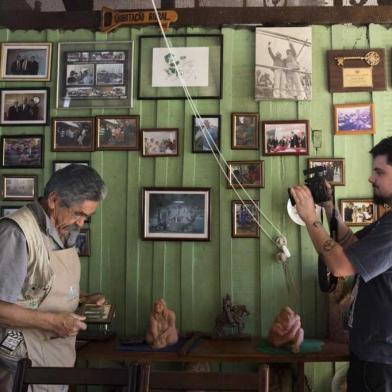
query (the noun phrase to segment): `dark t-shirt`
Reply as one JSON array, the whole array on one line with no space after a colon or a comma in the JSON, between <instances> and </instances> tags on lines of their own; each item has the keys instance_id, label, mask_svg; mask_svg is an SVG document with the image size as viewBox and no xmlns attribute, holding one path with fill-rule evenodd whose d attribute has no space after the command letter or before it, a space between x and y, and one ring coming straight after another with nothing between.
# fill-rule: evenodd
<instances>
[{"instance_id":1,"label":"dark t-shirt","mask_svg":"<svg viewBox=\"0 0 392 392\"><path fill-rule=\"evenodd\" d=\"M353 304L353 313L352 328L350 328L350 349L358 358L367 361L392 364L392 213L387 213L379 220L356 233L359 240L345 251L348 258L358 272L359 276L358 293Z\"/></svg>"}]
</instances>

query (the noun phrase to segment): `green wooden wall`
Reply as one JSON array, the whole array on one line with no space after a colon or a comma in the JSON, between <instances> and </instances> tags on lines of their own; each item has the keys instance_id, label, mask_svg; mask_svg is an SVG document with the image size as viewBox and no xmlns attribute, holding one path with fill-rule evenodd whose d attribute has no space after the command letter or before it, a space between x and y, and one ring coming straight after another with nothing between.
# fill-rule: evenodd
<instances>
[{"instance_id":1,"label":"green wooden wall","mask_svg":"<svg viewBox=\"0 0 392 392\"><path fill-rule=\"evenodd\" d=\"M220 114L222 118L222 152L226 160L263 159L265 164L265 189L248 191L252 197L260 200L261 211L287 236L291 256L286 271L275 260L276 248L263 233L259 239L231 239L231 200L238 198L227 186L224 178L211 154L192 154L191 149L191 108L184 100L135 101L132 109L55 109L57 42L134 40L134 92L137 81L138 35L159 33L156 28L122 29L110 34L82 30L70 31L18 31L0 30L0 42L23 42L46 41L53 42L52 80L46 83L16 82L1 82L0 87L18 87L45 86L50 88L50 116L92 116L106 114L139 114L141 128L160 127L179 127L181 156L170 158L142 158L139 152L110 151L87 153L51 152L51 127L0 127L1 135L26 134L45 134L44 169L7 169L0 172L38 174L40 191L52 173L52 160L89 159L109 186L109 194L90 223L92 247L91 257L82 259L82 287L91 292L102 291L118 309L113 328L120 334L139 334L145 331L150 310L155 297L164 297L177 316L179 330L211 331L224 294L230 293L234 303L245 303L251 313L245 330L253 335L265 335L281 306L290 305L301 315L306 337L325 337L327 316L326 297L318 290L316 256L305 230L291 222L286 213L287 187L302 182L307 157L281 156L263 157L260 151L231 150L231 112L259 112L261 120L309 119L311 129L322 129L322 147L316 151L311 144L309 157L345 157L346 186L336 188L336 197L371 197L371 188L367 181L371 171L369 149L383 137L392 135L392 125L390 65L392 31L385 26L373 25L359 27L350 25L313 26L313 100L308 102L282 101L254 102L255 33L253 28L225 28L213 30L191 28L171 30L170 33L222 33L224 37L223 99L219 100L197 100L196 104L201 114ZM141 190L147 186L188 186L211 187L211 242L157 242L141 240ZM387 91L370 93L346 93L332 94L327 91L326 51L331 49L371 48L386 48ZM376 135L333 136L332 104L374 101L376 113ZM308 369L308 374L320 390L328 390L331 368L318 365ZM260 222L272 236L276 233L263 218ZM1 205L19 204L1 201Z\"/></svg>"}]
</instances>

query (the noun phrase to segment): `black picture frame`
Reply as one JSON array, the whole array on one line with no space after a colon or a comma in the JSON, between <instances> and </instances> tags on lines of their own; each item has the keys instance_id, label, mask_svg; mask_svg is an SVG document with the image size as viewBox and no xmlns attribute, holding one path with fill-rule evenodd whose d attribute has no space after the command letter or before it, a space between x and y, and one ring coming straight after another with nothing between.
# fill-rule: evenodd
<instances>
[{"instance_id":1,"label":"black picture frame","mask_svg":"<svg viewBox=\"0 0 392 392\"><path fill-rule=\"evenodd\" d=\"M20 126L43 125L49 125L49 88L2 88L0 91L0 125L5 126Z\"/></svg>"},{"instance_id":2,"label":"black picture frame","mask_svg":"<svg viewBox=\"0 0 392 392\"><path fill-rule=\"evenodd\" d=\"M44 139L44 135L17 135L13 136L9 135L3 135L1 138L1 147L2 155L1 166L4 168L43 168Z\"/></svg>"},{"instance_id":3,"label":"black picture frame","mask_svg":"<svg viewBox=\"0 0 392 392\"><path fill-rule=\"evenodd\" d=\"M83 229L85 228L81 229L78 235L75 243L75 247L80 257L87 257L91 255L90 231L89 229L88 229Z\"/></svg>"},{"instance_id":4,"label":"black picture frame","mask_svg":"<svg viewBox=\"0 0 392 392\"><path fill-rule=\"evenodd\" d=\"M190 95L195 99L218 99L222 98L223 64L223 34L186 34L172 35L166 35L171 43L171 50L167 50L165 41L161 35L147 35L139 37L138 95L138 99L154 100L167 99L186 99L186 95L177 76L177 69L180 67ZM196 67L200 68L197 75Z\"/></svg>"},{"instance_id":5,"label":"black picture frame","mask_svg":"<svg viewBox=\"0 0 392 392\"><path fill-rule=\"evenodd\" d=\"M90 161L86 160L56 160L52 161L52 171L53 173L71 164L79 164L83 165L90 166Z\"/></svg>"},{"instance_id":6,"label":"black picture frame","mask_svg":"<svg viewBox=\"0 0 392 392\"><path fill-rule=\"evenodd\" d=\"M5 217L16 211L22 207L23 206L1 206L0 211L0 217Z\"/></svg>"}]
</instances>

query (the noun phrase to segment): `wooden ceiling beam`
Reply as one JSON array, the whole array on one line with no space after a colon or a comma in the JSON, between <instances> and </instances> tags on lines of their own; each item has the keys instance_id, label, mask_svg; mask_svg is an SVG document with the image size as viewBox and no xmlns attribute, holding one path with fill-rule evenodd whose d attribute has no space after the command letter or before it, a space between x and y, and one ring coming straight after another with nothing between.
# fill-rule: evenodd
<instances>
[{"instance_id":1,"label":"wooden ceiling beam","mask_svg":"<svg viewBox=\"0 0 392 392\"><path fill-rule=\"evenodd\" d=\"M323 24L327 25L347 23L358 24L367 24L372 23L387 24L392 23L392 6L339 7L333 7L250 7L244 8L232 7L182 8L176 9L178 16L178 21L170 26L175 27L189 26L212 27L244 25L254 25L277 26ZM13 30L18 29L33 29L37 30L50 29L74 29L83 28L91 30L99 30L100 22L100 11L48 12L12 12L2 11L0 15L0 26Z\"/></svg>"}]
</instances>

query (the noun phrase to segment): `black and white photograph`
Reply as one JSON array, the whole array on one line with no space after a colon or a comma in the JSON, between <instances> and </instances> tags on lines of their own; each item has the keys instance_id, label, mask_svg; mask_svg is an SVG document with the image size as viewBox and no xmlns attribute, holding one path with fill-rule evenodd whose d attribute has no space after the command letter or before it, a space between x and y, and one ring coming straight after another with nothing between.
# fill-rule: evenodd
<instances>
[{"instance_id":1,"label":"black and white photograph","mask_svg":"<svg viewBox=\"0 0 392 392\"><path fill-rule=\"evenodd\" d=\"M50 80L51 64L51 55L52 43L1 43L1 80L18 81L45 81Z\"/></svg>"},{"instance_id":2,"label":"black and white photograph","mask_svg":"<svg viewBox=\"0 0 392 392\"><path fill-rule=\"evenodd\" d=\"M97 116L95 120L96 129L96 133L95 137L97 150L139 150L139 116L135 115L136 116Z\"/></svg>"},{"instance_id":3,"label":"black and white photograph","mask_svg":"<svg viewBox=\"0 0 392 392\"><path fill-rule=\"evenodd\" d=\"M18 175L4 174L2 178L2 184L3 200L20 200L29 201L34 200L36 196L37 180L37 175Z\"/></svg>"},{"instance_id":4,"label":"black and white photograph","mask_svg":"<svg viewBox=\"0 0 392 392\"><path fill-rule=\"evenodd\" d=\"M311 27L274 27L268 28L264 27L256 28L255 85L255 100L310 100L312 87L312 40Z\"/></svg>"},{"instance_id":5,"label":"black and white photograph","mask_svg":"<svg viewBox=\"0 0 392 392\"><path fill-rule=\"evenodd\" d=\"M105 85L124 84L124 64L109 64L105 63L103 64L97 64L96 69L96 85Z\"/></svg>"},{"instance_id":6,"label":"black and white photograph","mask_svg":"<svg viewBox=\"0 0 392 392\"><path fill-rule=\"evenodd\" d=\"M341 186L345 185L344 159L345 158L308 158L308 168L311 169L317 167L324 167L324 174L325 178L329 183L330 185L337 186Z\"/></svg>"},{"instance_id":7,"label":"black and white photograph","mask_svg":"<svg viewBox=\"0 0 392 392\"><path fill-rule=\"evenodd\" d=\"M120 107L132 107L132 73L133 45L132 41L108 41L99 45L103 50L97 50L97 43L88 42L60 43L58 53L58 63L57 108Z\"/></svg>"},{"instance_id":8,"label":"black and white photograph","mask_svg":"<svg viewBox=\"0 0 392 392\"><path fill-rule=\"evenodd\" d=\"M16 125L20 126L27 125L47 125L49 120L48 115L48 88L34 89L13 89L1 89L1 102L0 125Z\"/></svg>"},{"instance_id":9,"label":"black and white photograph","mask_svg":"<svg viewBox=\"0 0 392 392\"><path fill-rule=\"evenodd\" d=\"M151 240L177 240L208 241L210 238L210 188L145 188L143 192L143 238Z\"/></svg>"},{"instance_id":10,"label":"black and white photograph","mask_svg":"<svg viewBox=\"0 0 392 392\"><path fill-rule=\"evenodd\" d=\"M21 135L13 136L5 136L1 136L2 163L2 167L7 168L43 168L43 136L39 135L33 135L25 136Z\"/></svg>"},{"instance_id":11,"label":"black and white photograph","mask_svg":"<svg viewBox=\"0 0 392 392\"><path fill-rule=\"evenodd\" d=\"M90 86L94 85L94 80L95 76L94 71L94 64L68 64L66 68L66 75L67 73L66 84L68 86Z\"/></svg>"},{"instance_id":12,"label":"black and white photograph","mask_svg":"<svg viewBox=\"0 0 392 392\"><path fill-rule=\"evenodd\" d=\"M94 118L52 118L52 151L94 151Z\"/></svg>"}]
</instances>

